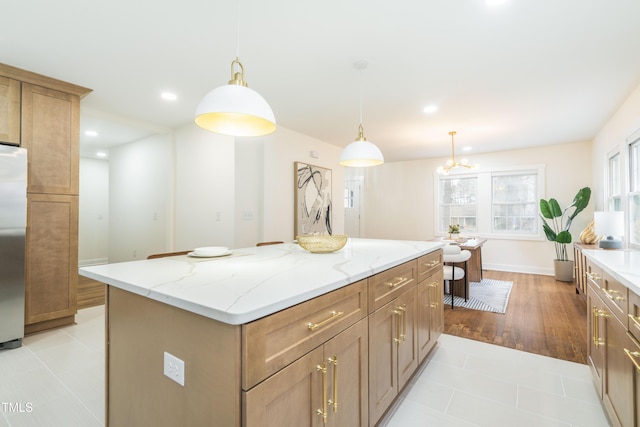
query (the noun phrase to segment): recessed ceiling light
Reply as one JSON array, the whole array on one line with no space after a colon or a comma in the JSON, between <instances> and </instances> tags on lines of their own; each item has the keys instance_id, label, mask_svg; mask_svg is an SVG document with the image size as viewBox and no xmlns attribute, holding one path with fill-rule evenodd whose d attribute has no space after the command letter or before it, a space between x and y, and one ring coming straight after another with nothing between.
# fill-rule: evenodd
<instances>
[{"instance_id":1,"label":"recessed ceiling light","mask_svg":"<svg viewBox=\"0 0 640 427\"><path fill-rule=\"evenodd\" d=\"M507 0L485 0L485 4L488 6L498 6L502 4L506 3Z\"/></svg>"},{"instance_id":2,"label":"recessed ceiling light","mask_svg":"<svg viewBox=\"0 0 640 427\"><path fill-rule=\"evenodd\" d=\"M100 151L101 152L96 152L96 156L99 157L107 157L107 153Z\"/></svg>"},{"instance_id":3,"label":"recessed ceiling light","mask_svg":"<svg viewBox=\"0 0 640 427\"><path fill-rule=\"evenodd\" d=\"M472 147L470 146L465 146L461 149L464 151L471 151L472 149Z\"/></svg>"},{"instance_id":4,"label":"recessed ceiling light","mask_svg":"<svg viewBox=\"0 0 640 427\"><path fill-rule=\"evenodd\" d=\"M93 137L98 136L98 133L97 132L92 130L87 130L89 131L85 131L85 135Z\"/></svg>"},{"instance_id":5,"label":"recessed ceiling light","mask_svg":"<svg viewBox=\"0 0 640 427\"><path fill-rule=\"evenodd\" d=\"M433 113L437 111L438 109L439 108L435 105L430 105L426 107L425 106L424 111L423 109L424 113Z\"/></svg>"},{"instance_id":6,"label":"recessed ceiling light","mask_svg":"<svg viewBox=\"0 0 640 427\"><path fill-rule=\"evenodd\" d=\"M162 98L169 101L173 101L177 99L177 95L173 93L167 92L162 92L161 95Z\"/></svg>"}]
</instances>

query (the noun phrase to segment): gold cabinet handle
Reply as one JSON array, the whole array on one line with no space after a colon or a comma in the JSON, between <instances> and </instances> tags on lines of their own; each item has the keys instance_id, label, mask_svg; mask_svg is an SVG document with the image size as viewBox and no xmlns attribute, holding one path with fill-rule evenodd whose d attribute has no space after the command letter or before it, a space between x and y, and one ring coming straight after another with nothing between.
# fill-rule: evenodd
<instances>
[{"instance_id":1,"label":"gold cabinet handle","mask_svg":"<svg viewBox=\"0 0 640 427\"><path fill-rule=\"evenodd\" d=\"M338 318L344 314L344 312L340 312L332 311L330 317L318 323L312 324L314 323L308 323L307 326L309 330L313 331Z\"/></svg>"},{"instance_id":2,"label":"gold cabinet handle","mask_svg":"<svg viewBox=\"0 0 640 427\"><path fill-rule=\"evenodd\" d=\"M431 301L430 307L433 308L437 308L439 305L437 301L437 282L433 282L428 285L429 288L432 288L433 292L433 296L431 299L432 303Z\"/></svg>"},{"instance_id":3,"label":"gold cabinet handle","mask_svg":"<svg viewBox=\"0 0 640 427\"><path fill-rule=\"evenodd\" d=\"M338 375L338 362L337 355L333 355L333 357L328 358L328 362L333 365L333 397L328 402L333 408L333 412L337 414L338 408L338 387L337 383Z\"/></svg>"},{"instance_id":4,"label":"gold cabinet handle","mask_svg":"<svg viewBox=\"0 0 640 427\"><path fill-rule=\"evenodd\" d=\"M326 366L324 363L321 365L317 365L316 370L322 372L322 398L323 404L322 408L317 410L317 414L323 418L323 424L326 424L327 418L327 404L326 381L326 377L327 371Z\"/></svg>"},{"instance_id":5,"label":"gold cabinet handle","mask_svg":"<svg viewBox=\"0 0 640 427\"><path fill-rule=\"evenodd\" d=\"M614 296L611 294L620 294L620 292L615 290L611 290L603 289L602 290L606 297L612 301L623 301L625 300L624 297L620 296Z\"/></svg>"},{"instance_id":6,"label":"gold cabinet handle","mask_svg":"<svg viewBox=\"0 0 640 427\"><path fill-rule=\"evenodd\" d=\"M403 304L402 306L398 308L402 315L402 331L400 335L401 341L406 341L407 336L406 333L407 328L406 313L406 304Z\"/></svg>"},{"instance_id":7,"label":"gold cabinet handle","mask_svg":"<svg viewBox=\"0 0 640 427\"><path fill-rule=\"evenodd\" d=\"M640 317L637 317L631 314L628 314L628 316L636 326L636 327L640 328Z\"/></svg>"},{"instance_id":8,"label":"gold cabinet handle","mask_svg":"<svg viewBox=\"0 0 640 427\"><path fill-rule=\"evenodd\" d=\"M399 345L402 341L401 332L401 321L399 318L396 323L396 338L392 339ZM393 315L394 314L400 317L402 316L402 312L398 309L394 310L393 311Z\"/></svg>"},{"instance_id":9,"label":"gold cabinet handle","mask_svg":"<svg viewBox=\"0 0 640 427\"><path fill-rule=\"evenodd\" d=\"M604 339L600 338L599 335L599 322L598 317L607 318L609 317L609 313L603 310L598 310L595 306L594 309L594 317L595 321L594 338L594 343L596 348L599 348L600 346L605 344Z\"/></svg>"},{"instance_id":10,"label":"gold cabinet handle","mask_svg":"<svg viewBox=\"0 0 640 427\"><path fill-rule=\"evenodd\" d=\"M395 288L396 287L401 283L407 280L406 278L400 277L396 277L394 282L385 282L385 284L391 288Z\"/></svg>"},{"instance_id":11,"label":"gold cabinet handle","mask_svg":"<svg viewBox=\"0 0 640 427\"><path fill-rule=\"evenodd\" d=\"M441 262L438 260L432 260L428 262L423 264L426 267L430 268L435 266L439 264Z\"/></svg>"},{"instance_id":12,"label":"gold cabinet handle","mask_svg":"<svg viewBox=\"0 0 640 427\"><path fill-rule=\"evenodd\" d=\"M633 352L627 349L628 348L623 348L624 351L627 356L631 360L635 367L638 373L640 373L640 364L637 359L640 359L640 352L636 351Z\"/></svg>"},{"instance_id":13,"label":"gold cabinet handle","mask_svg":"<svg viewBox=\"0 0 640 427\"><path fill-rule=\"evenodd\" d=\"M594 281L597 281L601 279L601 278L597 273L593 273L587 272L585 273L588 278Z\"/></svg>"}]
</instances>

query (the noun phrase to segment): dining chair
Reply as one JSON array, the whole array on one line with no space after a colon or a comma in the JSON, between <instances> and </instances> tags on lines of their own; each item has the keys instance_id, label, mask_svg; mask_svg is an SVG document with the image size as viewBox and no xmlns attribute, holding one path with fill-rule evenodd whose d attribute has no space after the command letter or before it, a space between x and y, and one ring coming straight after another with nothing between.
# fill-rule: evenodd
<instances>
[{"instance_id":1,"label":"dining chair","mask_svg":"<svg viewBox=\"0 0 640 427\"><path fill-rule=\"evenodd\" d=\"M471 256L471 252L467 250L462 250L458 245L450 244L443 247L443 268L444 280L448 283L449 291L451 295L451 308L454 309L455 283L464 278L464 287L465 303L468 299L467 291L468 287L468 277L466 273L467 267L467 262ZM463 268L456 266L456 264L464 264Z\"/></svg>"}]
</instances>

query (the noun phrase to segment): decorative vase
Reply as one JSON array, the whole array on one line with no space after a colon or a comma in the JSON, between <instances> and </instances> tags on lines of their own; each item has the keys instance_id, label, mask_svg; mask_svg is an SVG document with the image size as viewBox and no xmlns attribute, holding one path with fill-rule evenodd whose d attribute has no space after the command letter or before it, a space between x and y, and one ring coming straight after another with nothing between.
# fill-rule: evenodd
<instances>
[{"instance_id":1,"label":"decorative vase","mask_svg":"<svg viewBox=\"0 0 640 427\"><path fill-rule=\"evenodd\" d=\"M559 260L555 259L554 262L555 279L558 281L569 282L573 282L574 264L573 260Z\"/></svg>"},{"instance_id":2,"label":"decorative vase","mask_svg":"<svg viewBox=\"0 0 640 427\"><path fill-rule=\"evenodd\" d=\"M581 233L579 237L581 242L584 244L594 244L598 242L599 236L595 234L594 227L594 220L592 220L585 228Z\"/></svg>"}]
</instances>

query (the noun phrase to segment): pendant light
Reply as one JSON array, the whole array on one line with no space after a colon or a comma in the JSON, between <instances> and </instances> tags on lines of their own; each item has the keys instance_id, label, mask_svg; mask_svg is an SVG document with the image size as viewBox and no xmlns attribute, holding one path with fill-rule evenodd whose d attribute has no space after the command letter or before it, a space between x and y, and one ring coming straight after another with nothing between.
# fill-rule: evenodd
<instances>
[{"instance_id":1,"label":"pendant light","mask_svg":"<svg viewBox=\"0 0 640 427\"><path fill-rule=\"evenodd\" d=\"M358 135L354 142L350 143L342 152L338 162L341 166L352 167L367 167L380 165L384 163L384 159L382 153L378 147L371 142L366 140L363 129L362 120L362 70L367 67L367 61L357 61L354 65L360 72L360 123L358 129Z\"/></svg>"},{"instance_id":2,"label":"pendant light","mask_svg":"<svg viewBox=\"0 0 640 427\"><path fill-rule=\"evenodd\" d=\"M459 164L455 159L454 141L455 131L452 131L448 134L451 135L451 158L447 161L445 166L438 167L437 172L441 174L448 175L451 170L458 167L463 167L472 170L478 167L478 165L472 165L468 164L468 160L464 157Z\"/></svg>"},{"instance_id":3,"label":"pendant light","mask_svg":"<svg viewBox=\"0 0 640 427\"><path fill-rule=\"evenodd\" d=\"M239 59L239 0L237 0L237 54L231 65L231 79L227 85L218 87L209 92L200 102L195 112L195 122L199 127L212 132L234 136L259 136L271 134L276 130L275 117L271 108L265 99L257 92L249 88L244 78L244 68Z\"/></svg>"}]
</instances>

